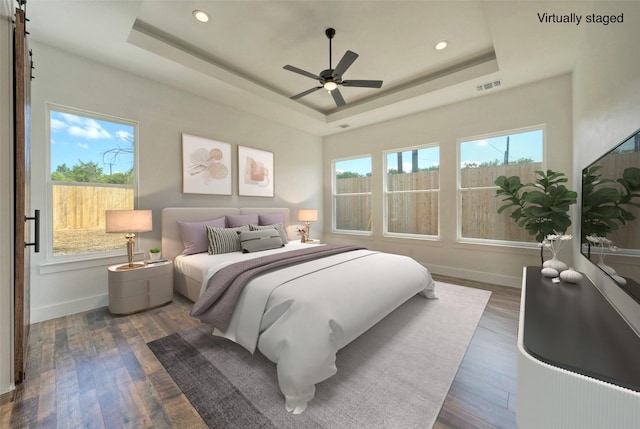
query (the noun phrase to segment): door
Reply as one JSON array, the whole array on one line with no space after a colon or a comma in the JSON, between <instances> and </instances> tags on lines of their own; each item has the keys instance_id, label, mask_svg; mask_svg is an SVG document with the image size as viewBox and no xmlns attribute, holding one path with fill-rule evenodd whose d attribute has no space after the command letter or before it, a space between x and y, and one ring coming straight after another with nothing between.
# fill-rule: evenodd
<instances>
[{"instance_id":1,"label":"door","mask_svg":"<svg viewBox=\"0 0 640 429\"><path fill-rule=\"evenodd\" d=\"M39 251L39 211L34 216L30 215L30 115L30 88L32 64L31 55L27 46L24 11L16 8L14 38L14 116L15 120L14 129L14 187L15 191L14 204L15 209L14 278L14 379L16 384L20 383L25 377L25 367L30 319L30 251L29 247L35 245L35 251ZM35 230L35 243L30 239L32 230ZM27 225L35 220L35 226Z\"/></svg>"}]
</instances>

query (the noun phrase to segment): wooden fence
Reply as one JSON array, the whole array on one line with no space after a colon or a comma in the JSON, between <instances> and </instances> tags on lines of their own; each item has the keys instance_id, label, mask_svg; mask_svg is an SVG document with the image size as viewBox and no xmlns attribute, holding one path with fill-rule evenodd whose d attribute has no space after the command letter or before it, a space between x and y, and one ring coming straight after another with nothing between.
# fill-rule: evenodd
<instances>
[{"instance_id":1,"label":"wooden fence","mask_svg":"<svg viewBox=\"0 0 640 429\"><path fill-rule=\"evenodd\" d=\"M466 188L493 187L489 189L470 189L462 191L462 233L464 237L524 241L532 241L532 237L509 218L508 214L497 214L497 209L503 204L501 199L495 197L495 179L500 175L521 177L524 182L534 181L535 177L534 171L541 169L541 163L532 163L474 168L466 168L461 171L461 185ZM388 232L433 235L438 234L439 196L439 171L423 171L414 173L395 174L387 176L387 189L398 193L388 199L387 204L388 223L387 228ZM371 191L371 177L359 177L355 178L336 179L337 198L336 225L339 229L361 229L370 230L370 197L366 196L340 196L340 194L357 194ZM437 189L429 192L414 192L415 189Z\"/></svg>"},{"instance_id":2,"label":"wooden fence","mask_svg":"<svg viewBox=\"0 0 640 429\"><path fill-rule=\"evenodd\" d=\"M501 198L495 198L495 179L501 175L520 177L523 183L533 182L536 178L535 171L543 169L541 163L514 164L461 169L461 202L462 236L468 238L484 238L528 242L533 241L533 237L511 220L509 211L498 215L497 211L504 203ZM388 232L434 235L438 234L438 191L426 193L409 192L415 189L439 189L439 171L424 171L413 173L396 174L387 176L389 190L400 192L387 200ZM336 179L337 199L336 224L339 229L356 230L371 230L371 205L369 196L349 197L339 194L355 194L371 191L371 177ZM640 165L640 152L626 153L618 155L610 155L598 164L603 166L600 172L603 178L618 179L625 168ZM640 248L640 209L624 207L636 216L636 220L628 222L626 227L607 236L621 248ZM490 189L478 189L486 187Z\"/></svg>"},{"instance_id":3,"label":"wooden fence","mask_svg":"<svg viewBox=\"0 0 640 429\"><path fill-rule=\"evenodd\" d=\"M52 193L53 230L76 229L105 229L105 210L128 210L134 208L134 188L127 188L100 186L53 185Z\"/></svg>"}]
</instances>

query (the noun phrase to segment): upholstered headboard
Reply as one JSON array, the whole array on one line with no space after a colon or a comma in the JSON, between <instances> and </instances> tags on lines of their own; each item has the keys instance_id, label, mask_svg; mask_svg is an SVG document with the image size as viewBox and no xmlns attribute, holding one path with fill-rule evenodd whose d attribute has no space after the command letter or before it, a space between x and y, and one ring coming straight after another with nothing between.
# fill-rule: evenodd
<instances>
[{"instance_id":1,"label":"upholstered headboard","mask_svg":"<svg viewBox=\"0 0 640 429\"><path fill-rule=\"evenodd\" d=\"M216 219L227 215L250 214L283 214L285 221L285 229L290 225L290 212L289 208L221 208L213 207L209 208L201 207L171 207L162 209L162 218L161 222L162 230L162 257L172 260L184 250L182 239L176 221L196 222Z\"/></svg>"}]
</instances>

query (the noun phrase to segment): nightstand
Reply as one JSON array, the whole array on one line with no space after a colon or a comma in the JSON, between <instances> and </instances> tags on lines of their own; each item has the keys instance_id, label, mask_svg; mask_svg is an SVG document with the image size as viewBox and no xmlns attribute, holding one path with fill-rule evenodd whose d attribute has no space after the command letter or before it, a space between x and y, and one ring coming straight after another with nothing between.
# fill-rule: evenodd
<instances>
[{"instance_id":1,"label":"nightstand","mask_svg":"<svg viewBox=\"0 0 640 429\"><path fill-rule=\"evenodd\" d=\"M161 262L147 263L144 267L122 270L117 269L124 264L115 265L108 267L109 285L109 311L114 314L129 314L161 306L173 300L173 262L167 260Z\"/></svg>"}]
</instances>

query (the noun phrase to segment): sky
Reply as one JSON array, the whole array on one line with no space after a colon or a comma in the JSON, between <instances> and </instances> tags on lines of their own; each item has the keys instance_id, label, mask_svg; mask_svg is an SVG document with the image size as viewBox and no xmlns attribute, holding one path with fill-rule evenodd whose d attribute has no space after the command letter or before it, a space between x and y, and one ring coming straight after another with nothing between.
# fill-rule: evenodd
<instances>
[{"instance_id":1,"label":"sky","mask_svg":"<svg viewBox=\"0 0 640 429\"><path fill-rule=\"evenodd\" d=\"M460 148L461 167L498 160L502 164L507 144L507 135L462 142ZM509 135L509 162L524 158L531 159L535 162L542 162L543 142L543 130L535 130ZM336 172L350 171L365 175L371 172L371 158L358 158L349 160L336 161ZM439 147L421 149L419 153L419 168L426 168L432 166L439 165ZM403 156L403 164L407 171L411 171L411 151L404 151ZM394 153L389 155L388 168L397 168L397 162Z\"/></svg>"},{"instance_id":2,"label":"sky","mask_svg":"<svg viewBox=\"0 0 640 429\"><path fill-rule=\"evenodd\" d=\"M94 162L102 169L104 174L108 174L120 172L125 174L133 165L133 153L120 153L115 161L107 156L103 158L103 154L110 149L119 148L131 150L133 145L134 126L90 118L51 110L50 115L51 161L51 172L55 171L59 165L65 164L70 168L77 164L80 159L83 163Z\"/></svg>"}]
</instances>

